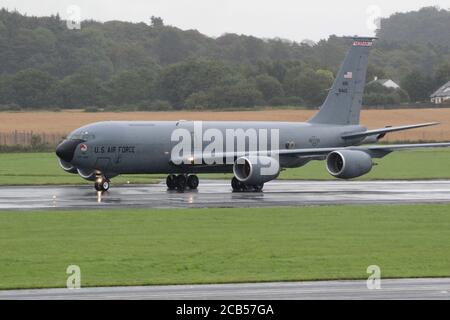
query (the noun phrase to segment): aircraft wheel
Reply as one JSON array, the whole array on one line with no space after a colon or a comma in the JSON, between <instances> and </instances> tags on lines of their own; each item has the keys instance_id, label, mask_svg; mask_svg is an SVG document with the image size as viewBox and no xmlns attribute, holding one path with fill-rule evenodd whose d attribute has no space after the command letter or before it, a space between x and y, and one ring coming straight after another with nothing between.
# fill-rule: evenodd
<instances>
[{"instance_id":1,"label":"aircraft wheel","mask_svg":"<svg viewBox=\"0 0 450 320\"><path fill-rule=\"evenodd\" d=\"M235 177L233 177L231 181L231 185L233 190L233 192L241 192L245 190L245 185Z\"/></svg>"},{"instance_id":2,"label":"aircraft wheel","mask_svg":"<svg viewBox=\"0 0 450 320\"><path fill-rule=\"evenodd\" d=\"M179 191L184 191L186 187L187 183L187 179L185 175L178 175L176 178L176 189Z\"/></svg>"},{"instance_id":3,"label":"aircraft wheel","mask_svg":"<svg viewBox=\"0 0 450 320\"><path fill-rule=\"evenodd\" d=\"M107 191L108 191L110 187L110 183L109 180L105 179L101 179L103 180L97 181L95 183L95 187L96 191L102 192Z\"/></svg>"},{"instance_id":4,"label":"aircraft wheel","mask_svg":"<svg viewBox=\"0 0 450 320\"><path fill-rule=\"evenodd\" d=\"M264 185L264 183L258 185L254 185L253 187L253 191L256 192L262 192Z\"/></svg>"},{"instance_id":5,"label":"aircraft wheel","mask_svg":"<svg viewBox=\"0 0 450 320\"><path fill-rule=\"evenodd\" d=\"M174 190L176 188L176 184L177 176L173 174L171 174L167 176L166 181L167 188L170 190Z\"/></svg>"},{"instance_id":6,"label":"aircraft wheel","mask_svg":"<svg viewBox=\"0 0 450 320\"><path fill-rule=\"evenodd\" d=\"M199 184L199 180L197 176L195 175L189 175L187 179L187 185L190 189L194 190L197 189L197 188Z\"/></svg>"},{"instance_id":7,"label":"aircraft wheel","mask_svg":"<svg viewBox=\"0 0 450 320\"><path fill-rule=\"evenodd\" d=\"M104 180L102 184L102 190L104 191L108 191L110 187L110 184L108 180Z\"/></svg>"}]
</instances>

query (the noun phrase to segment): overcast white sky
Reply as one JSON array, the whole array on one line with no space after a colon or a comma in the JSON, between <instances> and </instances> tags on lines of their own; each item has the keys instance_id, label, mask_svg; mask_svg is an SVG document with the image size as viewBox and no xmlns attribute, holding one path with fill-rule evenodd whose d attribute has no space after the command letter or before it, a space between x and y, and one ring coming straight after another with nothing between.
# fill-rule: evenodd
<instances>
[{"instance_id":1,"label":"overcast white sky","mask_svg":"<svg viewBox=\"0 0 450 320\"><path fill-rule=\"evenodd\" d=\"M67 9L71 5L77 5L81 10L81 19L93 19L101 21L116 20L139 22L149 22L149 17L153 15L162 17L166 24L174 25L182 29L196 29L205 34L215 37L225 33L234 33L252 35L264 38L271 38L278 37L298 41L305 39L317 40L327 38L330 34L345 35L374 35L369 25L373 25L374 18L379 13L384 17L399 11L404 12L418 9L424 6L439 6L446 9L450 9L450 0L349 0L333 1L318 0L312 1L288 0L133 0L0 0L0 6L18 10L22 13L40 16L59 13L63 19L68 17Z\"/></svg>"}]
</instances>

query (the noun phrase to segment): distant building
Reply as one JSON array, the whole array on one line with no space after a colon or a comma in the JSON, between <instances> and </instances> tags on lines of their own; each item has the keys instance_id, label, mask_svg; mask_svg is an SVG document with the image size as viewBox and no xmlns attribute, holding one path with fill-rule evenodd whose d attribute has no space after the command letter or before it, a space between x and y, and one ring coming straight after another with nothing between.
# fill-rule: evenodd
<instances>
[{"instance_id":1,"label":"distant building","mask_svg":"<svg viewBox=\"0 0 450 320\"><path fill-rule=\"evenodd\" d=\"M312 40L308 39L305 39L301 41L302 46L303 45L306 45L312 47L313 47L317 44Z\"/></svg>"},{"instance_id":2,"label":"distant building","mask_svg":"<svg viewBox=\"0 0 450 320\"><path fill-rule=\"evenodd\" d=\"M378 77L375 77L373 81L369 82L369 84L374 83L378 83L382 85L387 88L399 89L400 87L399 85L392 80L390 79L378 79Z\"/></svg>"},{"instance_id":3,"label":"distant building","mask_svg":"<svg viewBox=\"0 0 450 320\"><path fill-rule=\"evenodd\" d=\"M450 81L449 81L441 87L429 97L431 97L431 102L436 104L440 104L445 102L446 101L450 100Z\"/></svg>"}]
</instances>

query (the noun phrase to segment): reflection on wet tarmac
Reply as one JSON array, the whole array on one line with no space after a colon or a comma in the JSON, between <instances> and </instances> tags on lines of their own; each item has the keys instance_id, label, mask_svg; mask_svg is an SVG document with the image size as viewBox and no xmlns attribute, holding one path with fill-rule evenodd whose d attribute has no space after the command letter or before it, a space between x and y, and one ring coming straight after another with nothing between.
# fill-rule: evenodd
<instances>
[{"instance_id":1,"label":"reflection on wet tarmac","mask_svg":"<svg viewBox=\"0 0 450 320\"><path fill-rule=\"evenodd\" d=\"M203 207L247 207L321 205L345 204L390 203L413 203L450 202L450 181L369 181L275 181L266 184L263 193L233 193L228 181L202 180L198 190L188 190L184 192L168 191L165 184L147 185L135 185L113 186L109 191L104 193L95 191L92 186L40 186L0 187L0 209L22 210L52 208L66 209L75 208L110 208L123 207L146 208L180 208Z\"/></svg>"},{"instance_id":2,"label":"reflection on wet tarmac","mask_svg":"<svg viewBox=\"0 0 450 320\"><path fill-rule=\"evenodd\" d=\"M102 191L97 191L97 203L101 203L102 201Z\"/></svg>"}]
</instances>

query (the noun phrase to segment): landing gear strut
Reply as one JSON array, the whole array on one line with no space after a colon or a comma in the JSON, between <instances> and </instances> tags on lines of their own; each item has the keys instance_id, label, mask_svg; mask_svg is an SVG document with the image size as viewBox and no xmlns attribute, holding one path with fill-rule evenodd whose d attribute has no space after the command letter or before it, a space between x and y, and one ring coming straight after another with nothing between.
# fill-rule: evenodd
<instances>
[{"instance_id":1,"label":"landing gear strut","mask_svg":"<svg viewBox=\"0 0 450 320\"><path fill-rule=\"evenodd\" d=\"M100 177L96 179L95 183L95 187L96 191L103 192L108 191L110 187L110 182L107 178L103 177Z\"/></svg>"},{"instance_id":2,"label":"landing gear strut","mask_svg":"<svg viewBox=\"0 0 450 320\"><path fill-rule=\"evenodd\" d=\"M195 175L187 175L181 174L179 175L169 174L166 179L166 183L168 190L173 190L184 191L187 187L192 190L198 189L197 188L199 184L199 180L197 176Z\"/></svg>"},{"instance_id":3,"label":"landing gear strut","mask_svg":"<svg viewBox=\"0 0 450 320\"><path fill-rule=\"evenodd\" d=\"M264 183L256 185L249 185L245 184L237 179L236 177L233 177L231 181L231 185L233 190L233 192L261 192L264 186Z\"/></svg>"}]
</instances>

